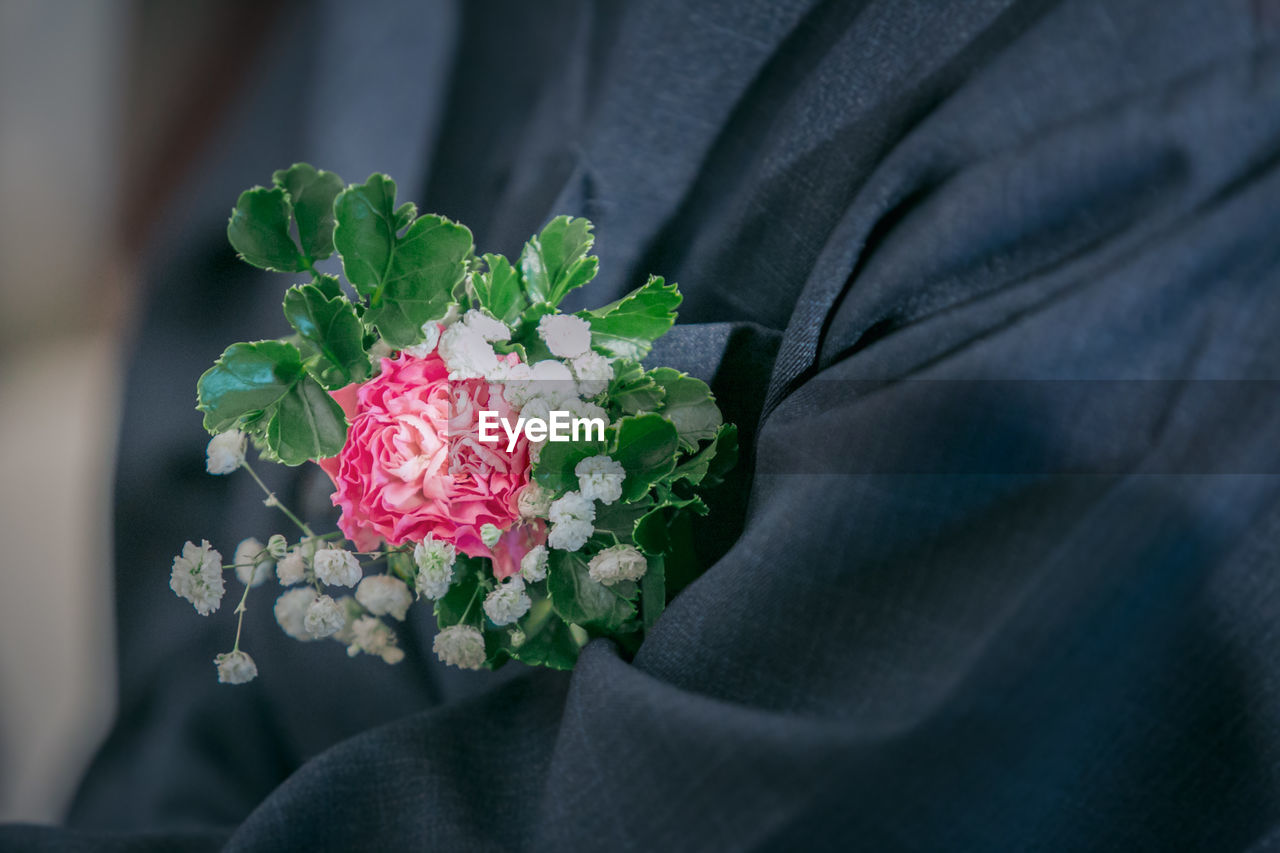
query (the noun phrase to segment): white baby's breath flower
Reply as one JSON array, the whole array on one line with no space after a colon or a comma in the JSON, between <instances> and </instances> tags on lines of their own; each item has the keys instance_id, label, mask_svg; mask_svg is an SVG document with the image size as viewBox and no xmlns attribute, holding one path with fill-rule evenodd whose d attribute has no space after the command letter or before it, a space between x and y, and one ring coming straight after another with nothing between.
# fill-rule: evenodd
<instances>
[{"instance_id":1,"label":"white baby's breath flower","mask_svg":"<svg viewBox=\"0 0 1280 853\"><path fill-rule=\"evenodd\" d=\"M520 567L520 575L526 582L535 582L543 580L546 576L548 557L548 552L545 545L538 545L531 549L522 557Z\"/></svg>"},{"instance_id":2,"label":"white baby's breath flower","mask_svg":"<svg viewBox=\"0 0 1280 853\"><path fill-rule=\"evenodd\" d=\"M456 557L456 549L452 544L430 537L415 545L413 553L414 562L418 569L416 584L418 594L429 599L439 599L447 593L452 577L452 572Z\"/></svg>"},{"instance_id":3,"label":"white baby's breath flower","mask_svg":"<svg viewBox=\"0 0 1280 853\"><path fill-rule=\"evenodd\" d=\"M511 332L509 327L501 321L492 317L480 310L471 309L463 317L463 322L479 333L488 342L504 342L510 340Z\"/></svg>"},{"instance_id":4,"label":"white baby's breath flower","mask_svg":"<svg viewBox=\"0 0 1280 853\"><path fill-rule=\"evenodd\" d=\"M647 570L647 560L635 547L628 545L617 545L603 550L590 559L588 566L589 574L592 579L607 586L623 581L639 580Z\"/></svg>"},{"instance_id":5,"label":"white baby's breath flower","mask_svg":"<svg viewBox=\"0 0 1280 853\"><path fill-rule=\"evenodd\" d=\"M554 407L563 402L577 399L577 388L571 372L567 366L560 361L553 359L544 359L530 366L529 398L541 397Z\"/></svg>"},{"instance_id":6,"label":"white baby's breath flower","mask_svg":"<svg viewBox=\"0 0 1280 853\"><path fill-rule=\"evenodd\" d=\"M542 396L535 396L526 402L520 412L520 416L524 418L526 421L535 420L549 421L552 403Z\"/></svg>"},{"instance_id":7,"label":"white baby's breath flower","mask_svg":"<svg viewBox=\"0 0 1280 853\"><path fill-rule=\"evenodd\" d=\"M229 430L213 437L208 444L206 466L208 473L216 475L225 475L234 471L244 462L246 447L246 435L238 430Z\"/></svg>"},{"instance_id":8,"label":"white baby's breath flower","mask_svg":"<svg viewBox=\"0 0 1280 853\"><path fill-rule=\"evenodd\" d=\"M354 656L362 652L381 657L388 665L400 662L404 656L404 651L397 647L395 633L384 623L374 616L364 616L354 621L351 626L352 638L347 650L350 656Z\"/></svg>"},{"instance_id":9,"label":"white baby's breath flower","mask_svg":"<svg viewBox=\"0 0 1280 853\"><path fill-rule=\"evenodd\" d=\"M497 357L492 346L478 331L464 323L455 323L442 333L438 346L438 353L449 369L449 378L453 381L485 377L497 369Z\"/></svg>"},{"instance_id":10,"label":"white baby's breath flower","mask_svg":"<svg viewBox=\"0 0 1280 853\"><path fill-rule=\"evenodd\" d=\"M553 525L548 535L547 544L550 548L572 552L581 549L591 537L594 531L592 523L584 521L567 521Z\"/></svg>"},{"instance_id":11,"label":"white baby's breath flower","mask_svg":"<svg viewBox=\"0 0 1280 853\"><path fill-rule=\"evenodd\" d=\"M579 394L586 397L593 397L603 392L614 377L614 370L611 360L593 351L588 351L572 360L571 364L574 376L577 380L577 389Z\"/></svg>"},{"instance_id":12,"label":"white baby's breath flower","mask_svg":"<svg viewBox=\"0 0 1280 853\"><path fill-rule=\"evenodd\" d=\"M222 572L222 557L205 539L199 547L189 541L184 544L182 553L173 559L170 587L179 596L189 601L201 615L208 615L219 608L225 588Z\"/></svg>"},{"instance_id":13,"label":"white baby's breath flower","mask_svg":"<svg viewBox=\"0 0 1280 853\"><path fill-rule=\"evenodd\" d=\"M246 652L240 651L218 654L214 660L217 669L220 683L235 684L241 684L249 682L257 676L258 672L255 662Z\"/></svg>"},{"instance_id":14,"label":"white baby's breath flower","mask_svg":"<svg viewBox=\"0 0 1280 853\"><path fill-rule=\"evenodd\" d=\"M587 321L577 316L564 314L543 315L539 322L538 329L539 335L553 354L562 358L574 358L587 352L591 344L591 328Z\"/></svg>"},{"instance_id":15,"label":"white baby's breath flower","mask_svg":"<svg viewBox=\"0 0 1280 853\"><path fill-rule=\"evenodd\" d=\"M599 500L604 504L608 505L619 499L622 493L622 486L626 476L625 470L621 464L607 455L598 455L583 459L576 464L574 472L578 479L580 493L586 498Z\"/></svg>"},{"instance_id":16,"label":"white baby's breath flower","mask_svg":"<svg viewBox=\"0 0 1280 853\"><path fill-rule=\"evenodd\" d=\"M584 545L594 531L595 508L592 500L575 491L571 491L551 503L548 515L552 525L547 542L548 546L556 550L577 551Z\"/></svg>"},{"instance_id":17,"label":"white baby's breath flower","mask_svg":"<svg viewBox=\"0 0 1280 853\"><path fill-rule=\"evenodd\" d=\"M481 525L480 532L481 541L486 547L491 549L496 546L503 533L502 529L490 523Z\"/></svg>"},{"instance_id":18,"label":"white baby's breath flower","mask_svg":"<svg viewBox=\"0 0 1280 853\"><path fill-rule=\"evenodd\" d=\"M274 568L274 562L260 541L253 536L242 541L237 547L232 561L235 568L236 575L242 584L248 584L251 578L253 587L259 586L269 578Z\"/></svg>"},{"instance_id":19,"label":"white baby's breath flower","mask_svg":"<svg viewBox=\"0 0 1280 853\"><path fill-rule=\"evenodd\" d=\"M406 347L401 351L418 358L425 358L435 350L440 339L441 335L438 321L427 321L422 327L424 339L421 343Z\"/></svg>"},{"instance_id":20,"label":"white baby's breath flower","mask_svg":"<svg viewBox=\"0 0 1280 853\"><path fill-rule=\"evenodd\" d=\"M307 632L317 639L331 636L342 630L346 623L345 609L329 595L320 595L309 605L304 618L304 627Z\"/></svg>"},{"instance_id":21,"label":"white baby's breath flower","mask_svg":"<svg viewBox=\"0 0 1280 853\"><path fill-rule=\"evenodd\" d=\"M443 629L437 633L433 642L433 649L440 660L446 664L465 669L478 670L483 666L485 659L484 637L479 630L469 625L455 625Z\"/></svg>"},{"instance_id":22,"label":"white baby's breath flower","mask_svg":"<svg viewBox=\"0 0 1280 853\"><path fill-rule=\"evenodd\" d=\"M531 385L531 369L528 364L521 362L510 364L504 361L500 361L494 375L488 377L491 381L499 384L502 397L511 405L518 408L524 405L535 390Z\"/></svg>"},{"instance_id":23,"label":"white baby's breath flower","mask_svg":"<svg viewBox=\"0 0 1280 853\"><path fill-rule=\"evenodd\" d=\"M398 621L406 619L407 611L413 600L412 594L406 584L398 578L384 574L367 576L361 581L356 591L355 598L366 610L375 615L390 615Z\"/></svg>"},{"instance_id":24,"label":"white baby's breath flower","mask_svg":"<svg viewBox=\"0 0 1280 853\"><path fill-rule=\"evenodd\" d=\"M282 586L288 586L305 581L306 569L305 558L302 551L298 546L289 550L286 555L277 562L276 567L277 579Z\"/></svg>"},{"instance_id":25,"label":"white baby's breath flower","mask_svg":"<svg viewBox=\"0 0 1280 853\"><path fill-rule=\"evenodd\" d=\"M284 558L289 550L288 540L281 534L273 534L268 540L266 548L271 557L277 561Z\"/></svg>"},{"instance_id":26,"label":"white baby's breath flower","mask_svg":"<svg viewBox=\"0 0 1280 853\"><path fill-rule=\"evenodd\" d=\"M527 486L521 491L518 497L518 510L521 516L526 519L543 518L547 516L554 493L542 487L535 481L531 480Z\"/></svg>"},{"instance_id":27,"label":"white baby's breath flower","mask_svg":"<svg viewBox=\"0 0 1280 853\"><path fill-rule=\"evenodd\" d=\"M319 596L311 587L300 587L287 591L278 597L274 606L274 615L277 622L288 636L304 642L318 639L306 628L306 617L310 607Z\"/></svg>"},{"instance_id":28,"label":"white baby's breath flower","mask_svg":"<svg viewBox=\"0 0 1280 853\"><path fill-rule=\"evenodd\" d=\"M608 412L596 403L578 398L573 398L564 401L564 406L573 418L597 419L603 422L606 428L609 424Z\"/></svg>"},{"instance_id":29,"label":"white baby's breath flower","mask_svg":"<svg viewBox=\"0 0 1280 853\"><path fill-rule=\"evenodd\" d=\"M317 578L323 583L329 586L356 586L362 575L362 569L355 555L344 549L337 547L318 550L313 559L313 564Z\"/></svg>"},{"instance_id":30,"label":"white baby's breath flower","mask_svg":"<svg viewBox=\"0 0 1280 853\"><path fill-rule=\"evenodd\" d=\"M576 491L570 491L550 504L548 516L552 523L560 523L568 521L580 521L593 522L595 517L595 509L591 499Z\"/></svg>"},{"instance_id":31,"label":"white baby's breath flower","mask_svg":"<svg viewBox=\"0 0 1280 853\"><path fill-rule=\"evenodd\" d=\"M532 603L524 588L524 581L518 577L514 577L506 582L500 584L486 596L483 606L486 615L498 626L511 624L527 613Z\"/></svg>"}]
</instances>

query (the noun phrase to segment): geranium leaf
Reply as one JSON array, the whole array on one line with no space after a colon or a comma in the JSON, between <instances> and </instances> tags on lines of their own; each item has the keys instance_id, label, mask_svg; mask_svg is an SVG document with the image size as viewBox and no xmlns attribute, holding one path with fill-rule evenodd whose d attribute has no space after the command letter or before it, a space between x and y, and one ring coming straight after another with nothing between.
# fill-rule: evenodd
<instances>
[{"instance_id":1,"label":"geranium leaf","mask_svg":"<svg viewBox=\"0 0 1280 853\"><path fill-rule=\"evenodd\" d=\"M257 267L273 271L294 272L306 269L306 263L289 233L291 212L288 197L284 190L278 187L268 188L256 187L241 193L232 212L227 228L227 238L243 260Z\"/></svg>"},{"instance_id":2,"label":"geranium leaf","mask_svg":"<svg viewBox=\"0 0 1280 853\"><path fill-rule=\"evenodd\" d=\"M673 470L679 441L677 430L670 421L655 413L621 418L611 431L613 435L609 455L621 464L626 471L622 497L623 501L633 501L643 497L653 483L663 478Z\"/></svg>"},{"instance_id":3,"label":"geranium leaf","mask_svg":"<svg viewBox=\"0 0 1280 853\"><path fill-rule=\"evenodd\" d=\"M641 603L643 627L647 634L665 609L666 601L664 558L660 555L648 555L647 560L648 567L641 581Z\"/></svg>"},{"instance_id":4,"label":"geranium leaf","mask_svg":"<svg viewBox=\"0 0 1280 853\"><path fill-rule=\"evenodd\" d=\"M487 254L483 256L487 269L483 272L473 274L471 281L476 304L507 325L512 325L528 306L521 287L518 273L506 258L500 255Z\"/></svg>"},{"instance_id":5,"label":"geranium leaf","mask_svg":"<svg viewBox=\"0 0 1280 853\"><path fill-rule=\"evenodd\" d=\"M555 610L564 620L588 628L595 628L605 631L619 630L624 623L635 616L636 610L633 600L637 591L633 582L623 582L607 587L592 579L589 574L587 558L582 553L553 550L550 556L547 579L548 590Z\"/></svg>"},{"instance_id":6,"label":"geranium leaf","mask_svg":"<svg viewBox=\"0 0 1280 853\"><path fill-rule=\"evenodd\" d=\"M370 362L363 346L363 327L350 302L344 297L328 298L315 284L291 287L286 293L284 304L285 315L298 334L315 348L319 357L315 373L321 384L330 389L336 389L351 383L363 381L370 374Z\"/></svg>"},{"instance_id":7,"label":"geranium leaf","mask_svg":"<svg viewBox=\"0 0 1280 853\"><path fill-rule=\"evenodd\" d=\"M283 464L295 466L311 460L334 456L341 451L345 441L347 425L343 411L336 401L309 375L304 374L277 403L266 433L267 443Z\"/></svg>"},{"instance_id":8,"label":"geranium leaf","mask_svg":"<svg viewBox=\"0 0 1280 853\"><path fill-rule=\"evenodd\" d=\"M266 426L262 416L285 396L304 373L301 357L297 347L277 340L234 344L227 348L219 359L200 378L197 383L198 401L197 409L204 412L204 427L212 433L218 433L234 427Z\"/></svg>"},{"instance_id":9,"label":"geranium leaf","mask_svg":"<svg viewBox=\"0 0 1280 853\"><path fill-rule=\"evenodd\" d=\"M636 414L660 409L665 392L644 370L638 362L628 359L620 359L614 363L614 377L607 390L607 400L620 412L626 414Z\"/></svg>"},{"instance_id":10,"label":"geranium leaf","mask_svg":"<svg viewBox=\"0 0 1280 853\"><path fill-rule=\"evenodd\" d=\"M588 254L593 245L592 225L587 219L558 216L547 224L538 235L528 240L521 254L520 265L529 302L546 302L553 306L557 306L570 291L591 281L596 274L598 259Z\"/></svg>"},{"instance_id":11,"label":"geranium leaf","mask_svg":"<svg viewBox=\"0 0 1280 853\"><path fill-rule=\"evenodd\" d=\"M650 351L653 341L665 334L675 321L676 310L683 299L675 282L667 284L661 276L651 276L646 284L616 301L599 309L578 313L591 324L593 345L616 357L640 360Z\"/></svg>"},{"instance_id":12,"label":"geranium leaf","mask_svg":"<svg viewBox=\"0 0 1280 853\"><path fill-rule=\"evenodd\" d=\"M664 390L664 399L660 412L674 423L678 432L681 446L690 451L695 450L701 440L714 438L723 420L709 388L705 382L672 369L663 367L649 371L648 375Z\"/></svg>"},{"instance_id":13,"label":"geranium leaf","mask_svg":"<svg viewBox=\"0 0 1280 853\"><path fill-rule=\"evenodd\" d=\"M365 184L352 186L340 193L334 206L337 223L334 237L347 276L360 294L368 298L369 306L363 320L377 327L385 341L393 347L411 346L422 339L421 325L444 315L451 300L454 287L462 281L473 246L469 230L434 214L416 218L400 236L397 227L405 218L403 205L398 214L395 205L395 183L383 175L373 174Z\"/></svg>"},{"instance_id":14,"label":"geranium leaf","mask_svg":"<svg viewBox=\"0 0 1280 853\"><path fill-rule=\"evenodd\" d=\"M286 170L275 171L272 182L287 193L304 257L304 267L329 257L334 252L333 235L335 223L334 214L334 200L343 188L343 181L334 173L317 169L305 163L296 163Z\"/></svg>"}]
</instances>

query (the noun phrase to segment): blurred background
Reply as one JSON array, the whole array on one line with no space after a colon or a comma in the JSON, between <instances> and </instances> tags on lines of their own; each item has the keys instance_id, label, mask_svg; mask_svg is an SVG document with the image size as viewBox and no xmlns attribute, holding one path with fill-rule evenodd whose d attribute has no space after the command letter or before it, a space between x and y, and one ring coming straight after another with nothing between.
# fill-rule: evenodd
<instances>
[{"instance_id":1,"label":"blurred background","mask_svg":"<svg viewBox=\"0 0 1280 853\"><path fill-rule=\"evenodd\" d=\"M121 354L130 334L130 303L138 288L134 264L160 206L178 183L231 94L276 4L197 0L0 0L0 352L0 467L6 492L0 507L0 820L58 820L78 778L111 719L115 690L110 523L111 486L121 384Z\"/></svg>"}]
</instances>

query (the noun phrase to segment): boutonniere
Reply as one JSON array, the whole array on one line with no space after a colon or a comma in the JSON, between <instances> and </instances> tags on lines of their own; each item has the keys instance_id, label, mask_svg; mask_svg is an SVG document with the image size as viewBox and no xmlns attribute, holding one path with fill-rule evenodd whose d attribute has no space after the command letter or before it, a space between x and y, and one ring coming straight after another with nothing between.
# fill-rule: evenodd
<instances>
[{"instance_id":1,"label":"boutonniere","mask_svg":"<svg viewBox=\"0 0 1280 853\"><path fill-rule=\"evenodd\" d=\"M396 200L396 183L382 174L348 187L334 174L299 163L240 195L228 225L228 239L245 262L292 277L282 305L291 333L279 339L232 344L198 382L198 408L211 435L206 466L212 475L246 472L294 528L292 533L239 542L229 563L207 541L186 543L172 565L171 588L206 616L220 609L229 570L240 584L234 646L215 660L220 681L241 684L258 674L240 633L253 590L274 578L283 589L272 605L282 631L301 642L330 639L393 664L404 658L393 625L428 600L439 626L433 648L443 662L464 668L496 667L509 659L561 669L571 667L590 638L609 637L634 651L669 601L668 567L690 580L689 514L709 511L699 491L720 481L737 457L736 427L725 423L706 383L669 368L641 366L654 341L672 326L681 297L677 286L656 276L611 305L570 314L559 309L567 293L590 284L597 271L591 223L581 218L556 217L526 243L518 259L476 252L468 228ZM251 444L261 460L287 465L318 464L332 480L339 530L317 532L268 490L245 455ZM345 281L316 267L336 254Z\"/></svg>"}]
</instances>

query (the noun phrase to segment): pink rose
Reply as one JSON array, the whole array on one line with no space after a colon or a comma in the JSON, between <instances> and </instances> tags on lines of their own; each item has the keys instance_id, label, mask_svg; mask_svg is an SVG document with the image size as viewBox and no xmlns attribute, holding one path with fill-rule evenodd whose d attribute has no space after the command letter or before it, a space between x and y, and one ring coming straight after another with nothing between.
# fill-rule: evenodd
<instances>
[{"instance_id":1,"label":"pink rose","mask_svg":"<svg viewBox=\"0 0 1280 853\"><path fill-rule=\"evenodd\" d=\"M381 539L392 545L423 541L428 535L450 542L469 556L493 558L496 577L506 577L518 573L520 560L528 550L546 539L542 525L519 524L517 496L530 480L528 442L522 438L508 454L505 438L497 443L481 443L478 438L479 411L492 410L513 424L518 412L482 378L449 382L447 367L435 352L422 359L404 354L381 360L381 374L361 385L351 385L333 394L351 421L346 443L338 456L318 461L334 482L333 503L342 510L339 527L360 551L374 550ZM492 551L481 542L480 528L488 523L507 531Z\"/></svg>"}]
</instances>

